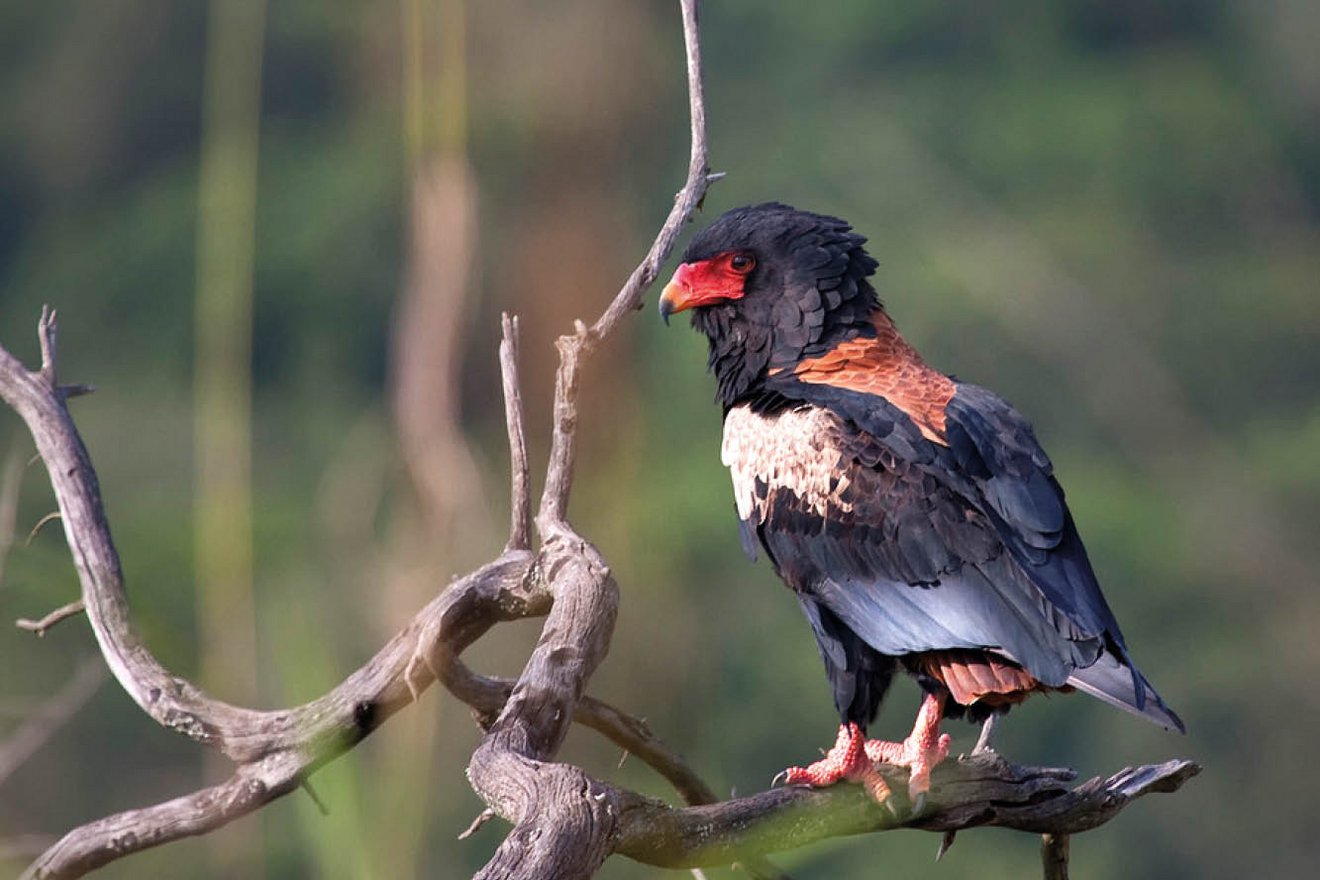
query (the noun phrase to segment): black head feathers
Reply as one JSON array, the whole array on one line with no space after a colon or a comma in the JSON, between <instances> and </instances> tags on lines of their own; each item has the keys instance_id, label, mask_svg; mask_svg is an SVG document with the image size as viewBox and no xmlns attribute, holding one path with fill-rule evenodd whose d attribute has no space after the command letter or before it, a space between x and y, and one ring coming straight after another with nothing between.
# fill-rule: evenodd
<instances>
[{"instance_id":1,"label":"black head feathers","mask_svg":"<svg viewBox=\"0 0 1320 880\"><path fill-rule=\"evenodd\" d=\"M771 202L730 210L694 237L682 256L684 264L695 264L732 252L749 252L755 259L755 267L746 278L743 297L693 309L692 324L710 338L709 367L717 377L719 398L726 407L755 390L771 368L791 366L802 358L817 356L844 339L874 332L870 316L880 305L868 279L878 264L862 247L866 240L841 219Z\"/></svg>"}]
</instances>

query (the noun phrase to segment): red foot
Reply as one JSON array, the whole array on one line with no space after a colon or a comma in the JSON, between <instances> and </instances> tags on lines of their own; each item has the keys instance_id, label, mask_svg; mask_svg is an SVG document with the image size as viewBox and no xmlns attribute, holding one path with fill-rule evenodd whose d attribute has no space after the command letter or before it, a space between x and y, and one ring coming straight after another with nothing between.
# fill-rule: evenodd
<instances>
[{"instance_id":1,"label":"red foot","mask_svg":"<svg viewBox=\"0 0 1320 880\"><path fill-rule=\"evenodd\" d=\"M806 767L790 767L779 776L788 784L821 787L832 785L840 781L859 782L878 803L886 803L891 793L888 786L867 756L867 742L857 724L847 724L840 727L836 743L822 759Z\"/></svg>"},{"instance_id":2,"label":"red foot","mask_svg":"<svg viewBox=\"0 0 1320 880\"><path fill-rule=\"evenodd\" d=\"M902 743L866 739L856 724L841 725L836 743L822 759L806 767L790 767L779 776L787 783L822 787L845 781L861 783L877 802L884 804L889 800L892 792L874 765L885 764L909 768L908 796L914 805L920 804L930 787L930 777L932 769L946 759L950 749L951 736L938 732L944 704L943 695L928 694L924 699L912 732Z\"/></svg>"},{"instance_id":3,"label":"red foot","mask_svg":"<svg viewBox=\"0 0 1320 880\"><path fill-rule=\"evenodd\" d=\"M910 772L908 792L910 800L914 802L929 791L931 770L947 758L951 743L951 736L939 733L939 725L943 712L944 696L927 694L923 702L911 734L901 743L872 740L865 742L864 746L867 757L872 762L907 767Z\"/></svg>"}]
</instances>

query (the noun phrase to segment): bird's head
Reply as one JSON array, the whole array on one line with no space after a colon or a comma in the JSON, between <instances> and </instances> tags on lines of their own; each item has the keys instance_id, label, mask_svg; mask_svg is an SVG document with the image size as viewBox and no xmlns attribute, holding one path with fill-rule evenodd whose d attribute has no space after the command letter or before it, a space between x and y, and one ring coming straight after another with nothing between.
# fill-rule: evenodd
<instances>
[{"instance_id":1,"label":"bird's head","mask_svg":"<svg viewBox=\"0 0 1320 880\"><path fill-rule=\"evenodd\" d=\"M870 314L880 306L867 278L878 265L862 248L865 239L842 220L773 202L730 210L693 238L660 300L660 314L667 321L671 314L692 309L692 325L706 334L710 342L709 368L717 375L719 397L727 406L757 387L773 368L789 368L803 358L816 356L844 339L874 331Z\"/></svg>"}]
</instances>

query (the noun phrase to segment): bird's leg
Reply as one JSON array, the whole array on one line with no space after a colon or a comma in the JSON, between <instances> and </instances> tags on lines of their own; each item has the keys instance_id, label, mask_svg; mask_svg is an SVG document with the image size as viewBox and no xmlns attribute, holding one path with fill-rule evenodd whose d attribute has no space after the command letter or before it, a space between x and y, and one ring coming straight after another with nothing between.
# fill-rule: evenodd
<instances>
[{"instance_id":1,"label":"bird's leg","mask_svg":"<svg viewBox=\"0 0 1320 880\"><path fill-rule=\"evenodd\" d=\"M791 767L781 773L778 778L790 785L829 786L842 780L860 783L872 798L883 804L890 798L890 791L884 779L875 768L868 756L868 743L859 726L854 723L848 723L840 726L836 743L822 759L806 767Z\"/></svg>"},{"instance_id":2,"label":"bird's leg","mask_svg":"<svg viewBox=\"0 0 1320 880\"><path fill-rule=\"evenodd\" d=\"M867 757L873 762L909 767L909 799L916 805L930 789L930 771L947 757L951 742L951 736L939 732L946 696L941 693L927 693L924 698L912 731L907 739L898 743L875 740L867 741L864 746Z\"/></svg>"}]
</instances>

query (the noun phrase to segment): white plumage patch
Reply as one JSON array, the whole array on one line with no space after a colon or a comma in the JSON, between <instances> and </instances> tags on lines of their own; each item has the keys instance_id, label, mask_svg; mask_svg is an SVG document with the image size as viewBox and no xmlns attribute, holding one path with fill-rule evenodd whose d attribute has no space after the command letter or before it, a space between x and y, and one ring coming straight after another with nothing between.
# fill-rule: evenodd
<instances>
[{"instance_id":1,"label":"white plumage patch","mask_svg":"<svg viewBox=\"0 0 1320 880\"><path fill-rule=\"evenodd\" d=\"M722 462L730 469L738 513L743 520L765 521L766 488L788 490L822 517L851 509L851 505L839 500L848 480L841 464L842 452L830 439L838 429L837 418L826 410L810 407L767 415L757 414L744 405L729 411L725 419L721 455ZM757 479L762 483L762 491L757 491Z\"/></svg>"}]
</instances>

